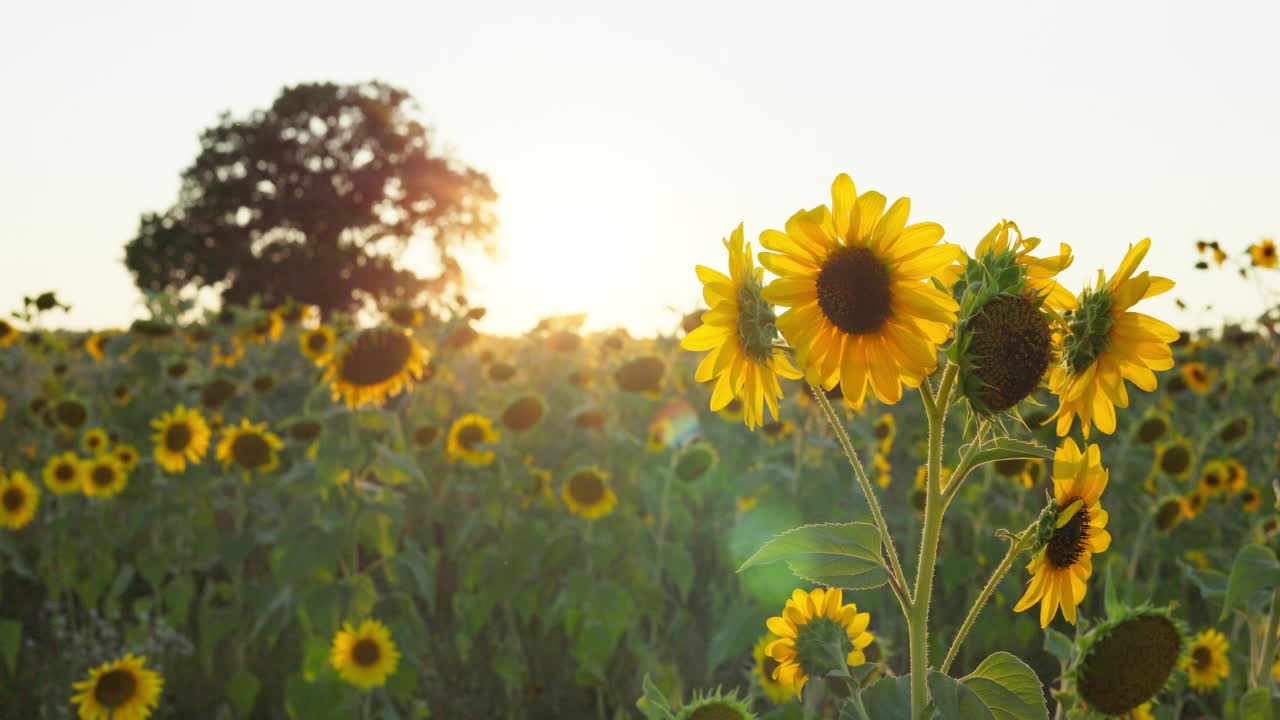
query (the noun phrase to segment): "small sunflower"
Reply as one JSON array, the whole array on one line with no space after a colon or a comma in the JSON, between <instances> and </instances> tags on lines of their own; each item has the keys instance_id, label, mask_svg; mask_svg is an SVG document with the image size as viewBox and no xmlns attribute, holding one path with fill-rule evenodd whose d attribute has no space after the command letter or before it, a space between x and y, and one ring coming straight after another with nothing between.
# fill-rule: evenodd
<instances>
[{"instance_id":1,"label":"small sunflower","mask_svg":"<svg viewBox=\"0 0 1280 720\"><path fill-rule=\"evenodd\" d=\"M1025 461L1018 478L1022 485L1026 489L1031 489L1035 487L1044 476L1045 468L1045 463L1043 459L1036 458Z\"/></svg>"},{"instance_id":2,"label":"small sunflower","mask_svg":"<svg viewBox=\"0 0 1280 720\"><path fill-rule=\"evenodd\" d=\"M721 411L733 401L739 401L743 420L751 430L763 421L766 406L774 418L779 418L778 400L783 394L778 377L797 379L801 376L783 349L774 346L777 330L774 311L762 288L764 270L755 266L750 247L745 241L741 223L723 243L729 255L729 276L699 264L696 269L709 310L702 315L702 325L684 337L680 347L690 351L709 351L697 368L694 378L701 383L714 382L710 403L710 410ZM659 372L655 382L662 380Z\"/></svg>"},{"instance_id":3,"label":"small sunflower","mask_svg":"<svg viewBox=\"0 0 1280 720\"><path fill-rule=\"evenodd\" d=\"M68 430L77 430L84 425L88 418L88 410L84 404L78 400L70 398L60 400L53 406L52 415L57 424Z\"/></svg>"},{"instance_id":4,"label":"small sunflower","mask_svg":"<svg viewBox=\"0 0 1280 720\"><path fill-rule=\"evenodd\" d=\"M1189 512L1185 498L1171 496L1163 499L1157 504L1154 510L1154 522L1156 529L1160 532L1168 532L1180 525L1183 520L1189 517Z\"/></svg>"},{"instance_id":5,"label":"small sunflower","mask_svg":"<svg viewBox=\"0 0 1280 720\"><path fill-rule=\"evenodd\" d=\"M521 505L523 509L528 509L537 498L555 504L556 498L552 485L553 477L551 471L534 465L532 458L526 458L524 464L529 474L530 482L527 491L521 496Z\"/></svg>"},{"instance_id":6,"label":"small sunflower","mask_svg":"<svg viewBox=\"0 0 1280 720\"><path fill-rule=\"evenodd\" d=\"M446 443L446 455L451 462L461 461L474 466L483 466L491 464L495 458L495 452L485 447L497 443L501 436L489 418L478 414L467 414L455 421L450 428Z\"/></svg>"},{"instance_id":7,"label":"small sunflower","mask_svg":"<svg viewBox=\"0 0 1280 720\"><path fill-rule=\"evenodd\" d=\"M388 397L394 397L423 377L430 355L409 333L391 327L375 327L360 332L342 344L328 363L324 378L332 383L333 400L343 400L347 406L354 409L370 404L383 404Z\"/></svg>"},{"instance_id":8,"label":"small sunflower","mask_svg":"<svg viewBox=\"0 0 1280 720\"><path fill-rule=\"evenodd\" d=\"M81 446L84 451L90 454L97 454L104 450L107 446L109 439L107 432L101 428L92 428L84 433L81 439Z\"/></svg>"},{"instance_id":9,"label":"small sunflower","mask_svg":"<svg viewBox=\"0 0 1280 720\"><path fill-rule=\"evenodd\" d=\"M412 437L415 446L421 449L427 448L431 446L439 435L439 428L433 425L423 425L414 430Z\"/></svg>"},{"instance_id":10,"label":"small sunflower","mask_svg":"<svg viewBox=\"0 0 1280 720\"><path fill-rule=\"evenodd\" d=\"M83 489L82 460L74 452L67 452L59 456L52 457L46 464L42 472L42 477L45 484L54 494L66 494L79 492Z\"/></svg>"},{"instance_id":11,"label":"small sunflower","mask_svg":"<svg viewBox=\"0 0 1280 720\"><path fill-rule=\"evenodd\" d=\"M1168 292L1175 284L1167 278L1151 276L1146 271L1134 278L1134 273L1150 248L1151 240L1145 239L1129 250L1117 271L1108 281L1100 270L1096 287L1085 289L1078 299L1077 308L1064 314L1066 333L1062 363L1053 369L1050 378L1050 389L1061 401L1057 412L1057 434L1064 437L1069 431L1075 418L1079 416L1083 434L1087 439L1092 426L1109 435L1115 431L1115 407L1127 407L1129 403L1126 380L1145 392L1155 391L1157 384L1154 372L1172 368L1174 363L1170 344L1180 336L1176 330L1160 320L1130 310L1138 301Z\"/></svg>"},{"instance_id":12,"label":"small sunflower","mask_svg":"<svg viewBox=\"0 0 1280 720\"><path fill-rule=\"evenodd\" d=\"M406 302L401 301L384 308L384 315L394 324L404 328L416 328L422 326L425 318L423 311Z\"/></svg>"},{"instance_id":13,"label":"small sunflower","mask_svg":"<svg viewBox=\"0 0 1280 720\"><path fill-rule=\"evenodd\" d=\"M118 383L112 390L112 398L115 403L120 406L125 406L129 404L133 398L131 389L128 384Z\"/></svg>"},{"instance_id":14,"label":"small sunflower","mask_svg":"<svg viewBox=\"0 0 1280 720\"><path fill-rule=\"evenodd\" d=\"M615 383L622 391L655 394L661 392L663 379L666 372L666 365L661 358L649 355L635 358L625 363L616 370L614 374ZM749 260L749 248L747 252Z\"/></svg>"},{"instance_id":15,"label":"small sunflower","mask_svg":"<svg viewBox=\"0 0 1280 720\"><path fill-rule=\"evenodd\" d=\"M1184 502L1184 514L1187 519L1193 519L1199 516L1205 509L1207 502L1207 497L1197 489L1190 492L1183 498Z\"/></svg>"},{"instance_id":16,"label":"small sunflower","mask_svg":"<svg viewBox=\"0 0 1280 720\"><path fill-rule=\"evenodd\" d=\"M744 407L742 401L734 398L716 413L724 419L731 422L739 422L743 421L744 413Z\"/></svg>"},{"instance_id":17,"label":"small sunflower","mask_svg":"<svg viewBox=\"0 0 1280 720\"><path fill-rule=\"evenodd\" d=\"M79 720L146 720L157 707L163 686L163 679L160 674L145 667L146 658L129 653L122 658L102 665L90 671L88 679L74 683L73 688L77 694L71 698L71 702L78 705Z\"/></svg>"},{"instance_id":18,"label":"small sunflower","mask_svg":"<svg viewBox=\"0 0 1280 720\"><path fill-rule=\"evenodd\" d=\"M6 476L0 472L0 527L15 530L21 529L32 521L39 502L39 491L24 472L14 471Z\"/></svg>"},{"instance_id":19,"label":"small sunflower","mask_svg":"<svg viewBox=\"0 0 1280 720\"><path fill-rule=\"evenodd\" d=\"M709 695L696 691L689 702L681 707L673 720L756 720L756 715L751 712L746 703L736 697L736 691L725 694L718 689Z\"/></svg>"},{"instance_id":20,"label":"small sunflower","mask_svg":"<svg viewBox=\"0 0 1280 720\"><path fill-rule=\"evenodd\" d=\"M1140 420L1134 432L1134 439L1139 443L1145 445L1153 445L1160 441L1170 429L1170 422L1168 416L1158 413L1154 413L1146 416Z\"/></svg>"},{"instance_id":21,"label":"small sunflower","mask_svg":"<svg viewBox=\"0 0 1280 720\"><path fill-rule=\"evenodd\" d=\"M111 331L95 333L87 338L85 342L85 349L95 362L99 362L105 357L105 344L118 333Z\"/></svg>"},{"instance_id":22,"label":"small sunflower","mask_svg":"<svg viewBox=\"0 0 1280 720\"><path fill-rule=\"evenodd\" d=\"M1218 434L1219 439L1225 444L1230 445L1238 443L1248 438L1252 429L1252 419L1248 416L1241 416L1231 420L1226 423L1219 429Z\"/></svg>"},{"instance_id":23,"label":"small sunflower","mask_svg":"<svg viewBox=\"0 0 1280 720\"><path fill-rule=\"evenodd\" d=\"M1261 506L1261 494L1258 489L1251 487L1247 487L1240 493L1239 500L1241 504L1241 509L1247 513L1253 513Z\"/></svg>"},{"instance_id":24,"label":"small sunflower","mask_svg":"<svg viewBox=\"0 0 1280 720\"><path fill-rule=\"evenodd\" d=\"M589 520L596 520L612 512L618 501L617 497L608 482L609 475L597 467L592 466L576 470L564 484L561 495L569 511L579 515Z\"/></svg>"},{"instance_id":25,"label":"small sunflower","mask_svg":"<svg viewBox=\"0 0 1280 720\"><path fill-rule=\"evenodd\" d=\"M120 461L126 472L131 472L137 467L140 458L139 451L133 445L121 443L115 446L110 452Z\"/></svg>"},{"instance_id":26,"label":"small sunflower","mask_svg":"<svg viewBox=\"0 0 1280 720\"><path fill-rule=\"evenodd\" d=\"M788 420L769 422L762 423L760 427L762 433L769 444L776 444L788 438L794 433L795 429L794 424Z\"/></svg>"},{"instance_id":27,"label":"small sunflower","mask_svg":"<svg viewBox=\"0 0 1280 720\"><path fill-rule=\"evenodd\" d=\"M281 319L276 313L265 312L260 314L253 322L244 329L243 336L258 344L263 344L269 340L274 341L279 339L283 330L283 323Z\"/></svg>"},{"instance_id":28,"label":"small sunflower","mask_svg":"<svg viewBox=\"0 0 1280 720\"><path fill-rule=\"evenodd\" d=\"M152 437L154 445L154 454L157 464L167 472L174 473L184 472L188 463L198 464L208 451L210 432L208 424L198 411L179 404L173 411L165 413L150 423L155 431Z\"/></svg>"},{"instance_id":29,"label":"small sunflower","mask_svg":"<svg viewBox=\"0 0 1280 720\"><path fill-rule=\"evenodd\" d=\"M211 345L211 364L216 367L234 367L243 359L245 351L243 342L237 337L233 337L225 345L217 344Z\"/></svg>"},{"instance_id":30,"label":"small sunflower","mask_svg":"<svg viewBox=\"0 0 1280 720\"><path fill-rule=\"evenodd\" d=\"M20 331L6 320L0 318L0 348L8 347L18 341L21 335Z\"/></svg>"},{"instance_id":31,"label":"small sunflower","mask_svg":"<svg viewBox=\"0 0 1280 720\"><path fill-rule=\"evenodd\" d=\"M336 334L332 327L325 325L320 326L303 332L299 337L300 352L317 366L325 366L329 361L336 343Z\"/></svg>"},{"instance_id":32,"label":"small sunflower","mask_svg":"<svg viewBox=\"0 0 1280 720\"><path fill-rule=\"evenodd\" d=\"M770 632L780 638L766 645L765 653L779 664L771 674L777 683L792 690L798 698L810 677L823 677L845 665L856 667L867 662L863 650L875 639L867 630L870 619L870 613L859 613L855 604L843 604L843 590L837 588L819 588L806 592L797 588L787 601L781 615L769 618L766 624Z\"/></svg>"},{"instance_id":33,"label":"small sunflower","mask_svg":"<svg viewBox=\"0 0 1280 720\"><path fill-rule=\"evenodd\" d=\"M894 404L901 398L903 385L917 388L938 364L938 346L947 340L960 307L950 295L934 286L933 280L947 274L963 253L956 245L939 244L944 230L937 223L906 224L910 206L909 198L898 199L885 211L885 197L874 190L858 194L850 176L841 173L832 184L832 205L796 213L786 224L786 231L765 230L760 243L771 252L760 253L761 264L779 277L762 292L766 301L790 308L777 319L777 327L795 351L797 360L810 378L829 390L840 384L845 401L855 408L862 408L868 384L881 403Z\"/></svg>"},{"instance_id":34,"label":"small sunflower","mask_svg":"<svg viewBox=\"0 0 1280 720\"><path fill-rule=\"evenodd\" d=\"M891 465L883 453L877 452L873 457L873 465L876 476L876 482L878 486L883 488L888 487L892 480Z\"/></svg>"},{"instance_id":35,"label":"small sunflower","mask_svg":"<svg viewBox=\"0 0 1280 720\"><path fill-rule=\"evenodd\" d=\"M509 363L503 362L496 362L489 365L486 370L486 374L491 381L501 384L511 380L517 374L517 368Z\"/></svg>"},{"instance_id":36,"label":"small sunflower","mask_svg":"<svg viewBox=\"0 0 1280 720\"><path fill-rule=\"evenodd\" d=\"M344 681L363 690L384 685L387 678L396 672L400 655L387 627L377 620L366 620L357 629L347 622L335 636L330 657L332 665Z\"/></svg>"},{"instance_id":37,"label":"small sunflower","mask_svg":"<svg viewBox=\"0 0 1280 720\"><path fill-rule=\"evenodd\" d=\"M1248 250L1250 255L1253 266L1267 268L1276 268L1280 263L1280 259L1278 259L1276 243L1270 238L1264 238L1259 243L1249 246Z\"/></svg>"},{"instance_id":38,"label":"small sunflower","mask_svg":"<svg viewBox=\"0 0 1280 720\"><path fill-rule=\"evenodd\" d=\"M880 453L887 454L893 446L896 436L896 422L893 414L885 413L878 418L872 429L872 436L877 441Z\"/></svg>"},{"instance_id":39,"label":"small sunflower","mask_svg":"<svg viewBox=\"0 0 1280 720\"><path fill-rule=\"evenodd\" d=\"M120 493L127 487L128 475L123 465L113 454L103 454L82 462L81 474L83 491L86 496L104 498L111 497Z\"/></svg>"},{"instance_id":40,"label":"small sunflower","mask_svg":"<svg viewBox=\"0 0 1280 720\"><path fill-rule=\"evenodd\" d=\"M1226 490L1228 470L1224 461L1215 460L1205 463L1201 471L1198 487L1200 491L1207 496L1215 496Z\"/></svg>"},{"instance_id":41,"label":"small sunflower","mask_svg":"<svg viewBox=\"0 0 1280 720\"><path fill-rule=\"evenodd\" d=\"M1233 492L1238 492L1242 490L1247 486L1249 473L1246 467L1238 460L1234 458L1228 458L1225 462L1226 485L1229 490Z\"/></svg>"},{"instance_id":42,"label":"small sunflower","mask_svg":"<svg viewBox=\"0 0 1280 720\"><path fill-rule=\"evenodd\" d=\"M1208 693L1218 688L1229 673L1230 665L1227 653L1230 645L1223 634L1213 629L1207 629L1195 637L1186 656L1182 659L1181 668L1187 672L1189 686L1194 690L1201 693Z\"/></svg>"},{"instance_id":43,"label":"small sunflower","mask_svg":"<svg viewBox=\"0 0 1280 720\"><path fill-rule=\"evenodd\" d=\"M1027 568L1032 575L1027 591L1014 608L1014 612L1021 612L1040 602L1040 625L1046 628L1061 606L1063 617L1074 626L1077 606L1083 601L1092 569L1091 555L1105 551L1110 546L1111 536L1105 529L1109 515L1100 505L1100 497L1108 482L1108 470L1102 466L1098 445L1087 445L1083 454L1072 439L1067 438L1055 453L1053 472L1054 497L1041 515L1038 528L1039 547Z\"/></svg>"},{"instance_id":44,"label":"small sunflower","mask_svg":"<svg viewBox=\"0 0 1280 720\"><path fill-rule=\"evenodd\" d=\"M1188 387L1198 394L1204 395L1211 391L1217 373L1216 369L1211 368L1202 362L1192 362L1181 365L1181 376Z\"/></svg>"},{"instance_id":45,"label":"small sunflower","mask_svg":"<svg viewBox=\"0 0 1280 720\"><path fill-rule=\"evenodd\" d=\"M230 426L224 429L216 450L216 458L222 462L225 468L233 463L249 476L253 473L269 473L277 468L279 460L277 452L283 448L283 443L279 437L266 429L266 423L253 424L247 419L242 419L239 426Z\"/></svg>"},{"instance_id":46,"label":"small sunflower","mask_svg":"<svg viewBox=\"0 0 1280 720\"><path fill-rule=\"evenodd\" d=\"M540 422L546 411L545 403L538 396L530 395L519 398L511 403L504 411L501 418L503 425L514 432L521 433L531 430Z\"/></svg>"},{"instance_id":47,"label":"small sunflower","mask_svg":"<svg viewBox=\"0 0 1280 720\"><path fill-rule=\"evenodd\" d=\"M1190 442L1186 438L1178 437L1168 443L1162 445L1158 448L1155 465L1163 473L1173 478L1185 480L1194 464L1194 451Z\"/></svg>"}]
</instances>

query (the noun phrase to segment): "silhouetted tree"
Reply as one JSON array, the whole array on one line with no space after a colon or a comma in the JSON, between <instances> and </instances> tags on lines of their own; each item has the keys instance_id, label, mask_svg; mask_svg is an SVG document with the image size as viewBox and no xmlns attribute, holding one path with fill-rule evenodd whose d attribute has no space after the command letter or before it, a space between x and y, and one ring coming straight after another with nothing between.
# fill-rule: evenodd
<instances>
[{"instance_id":1,"label":"silhouetted tree","mask_svg":"<svg viewBox=\"0 0 1280 720\"><path fill-rule=\"evenodd\" d=\"M201 153L183 173L178 200L166 213L143 215L137 234L126 246L126 263L140 289L159 291L211 286L220 289L224 303L243 304L257 294L268 308L291 298L317 305L325 312L358 307L364 300L442 292L462 278L452 250L469 242L486 245L496 222L491 205L497 197L486 175L435 151L427 128L414 118L417 106L405 91L373 81L360 85L306 84L285 88L271 107L237 121L227 113L201 135ZM411 239L434 241L439 260L439 275L425 280L397 263Z\"/></svg>"}]
</instances>

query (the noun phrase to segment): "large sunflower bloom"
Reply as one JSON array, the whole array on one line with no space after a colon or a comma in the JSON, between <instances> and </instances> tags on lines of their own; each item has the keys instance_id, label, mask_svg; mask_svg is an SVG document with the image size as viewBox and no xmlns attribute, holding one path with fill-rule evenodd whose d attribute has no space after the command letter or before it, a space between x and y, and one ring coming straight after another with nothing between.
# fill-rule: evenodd
<instances>
[{"instance_id":1,"label":"large sunflower bloom","mask_svg":"<svg viewBox=\"0 0 1280 720\"><path fill-rule=\"evenodd\" d=\"M188 462L192 464L198 464L208 451L210 432L208 424L200 413L194 409L187 410L184 405L179 405L173 410L152 421L152 426L155 431L152 437L156 462L166 471L172 473L179 473L185 470Z\"/></svg>"},{"instance_id":2,"label":"large sunflower bloom","mask_svg":"<svg viewBox=\"0 0 1280 720\"><path fill-rule=\"evenodd\" d=\"M455 421L450 428L446 443L446 455L451 462L462 461L474 466L483 466L491 464L495 458L494 451L485 447L498 442L501 436L500 432L494 429L492 421L487 417L477 414L467 414Z\"/></svg>"},{"instance_id":3,"label":"large sunflower bloom","mask_svg":"<svg viewBox=\"0 0 1280 720\"><path fill-rule=\"evenodd\" d=\"M855 667L867 662L863 650L875 639L867 630L870 619L869 613L859 613L855 604L843 604L842 590L838 588L818 588L808 592L796 589L786 603L781 615L769 618L766 623L769 630L780 638L768 644L764 652L778 663L772 675L779 684L790 687L798 697L811 676L822 677L844 664Z\"/></svg>"},{"instance_id":4,"label":"large sunflower bloom","mask_svg":"<svg viewBox=\"0 0 1280 720\"><path fill-rule=\"evenodd\" d=\"M157 706L163 685L163 679L159 673L145 668L146 658L130 654L92 670L87 680L74 683L73 688L77 693L70 701L78 705L79 720L146 720Z\"/></svg>"},{"instance_id":5,"label":"large sunflower bloom","mask_svg":"<svg viewBox=\"0 0 1280 720\"><path fill-rule=\"evenodd\" d=\"M1160 320L1128 310L1137 302L1166 292L1175 285L1171 280L1144 272L1135 277L1134 273L1150 248L1151 239L1145 239L1129 249L1117 272L1107 281L1100 270L1096 287L1085 290L1079 298L1079 309L1066 313L1067 331L1062 364L1052 370L1049 389L1061 399L1056 414L1058 436L1068 433L1076 416L1080 417L1083 435L1087 438L1093 425L1106 434L1114 433L1116 425L1115 407L1127 407L1129 401L1125 380L1147 392L1154 391L1158 383L1153 372L1171 369L1174 363L1170 343L1179 337L1178 331Z\"/></svg>"},{"instance_id":6,"label":"large sunflower bloom","mask_svg":"<svg viewBox=\"0 0 1280 720\"><path fill-rule=\"evenodd\" d=\"M1053 470L1054 496L1053 504L1042 516L1040 527L1040 546L1027 568L1032 574L1028 589L1013 610L1022 612L1039 602L1041 606L1040 619L1042 627L1047 627L1061 606L1063 617L1075 625L1077 606L1084 598L1092 569L1091 554L1105 552L1112 538L1105 528L1109 516L1100 504L1100 497L1108 482L1108 472L1101 464L1100 450L1097 445L1088 445L1083 453L1069 437L1056 451Z\"/></svg>"},{"instance_id":7,"label":"large sunflower bloom","mask_svg":"<svg viewBox=\"0 0 1280 720\"><path fill-rule=\"evenodd\" d=\"M266 423L253 424L247 419L242 419L240 426L230 426L225 429L216 449L216 458L226 466L234 464L244 471L247 477L256 472L261 474L273 471L278 465L278 451L283 448L283 443L279 437L266 429Z\"/></svg>"},{"instance_id":8,"label":"large sunflower bloom","mask_svg":"<svg viewBox=\"0 0 1280 720\"><path fill-rule=\"evenodd\" d=\"M409 334L401 330L388 327L375 327L363 331L346 341L334 354L330 360L324 377L332 383L333 400L343 400L347 406L354 409L369 404L383 404L387 398L397 395L423 376L429 360L429 353Z\"/></svg>"},{"instance_id":9,"label":"large sunflower bloom","mask_svg":"<svg viewBox=\"0 0 1280 720\"><path fill-rule=\"evenodd\" d=\"M400 655L386 626L375 620L366 620L356 629L347 622L335 636L331 652L331 663L342 679L355 687L366 690L370 688L384 685L387 678L396 671Z\"/></svg>"},{"instance_id":10,"label":"large sunflower bloom","mask_svg":"<svg viewBox=\"0 0 1280 720\"><path fill-rule=\"evenodd\" d=\"M81 491L83 486L82 461L74 452L67 452L61 455L50 458L43 469L42 476L45 485L56 494L67 494Z\"/></svg>"},{"instance_id":11,"label":"large sunflower bloom","mask_svg":"<svg viewBox=\"0 0 1280 720\"><path fill-rule=\"evenodd\" d=\"M1229 673L1230 663L1227 654L1229 643L1220 631L1209 629L1198 634L1192 643L1188 653L1182 660L1181 666L1187 673L1189 686L1194 690L1201 693L1208 693L1218 688Z\"/></svg>"},{"instance_id":12,"label":"large sunflower bloom","mask_svg":"<svg viewBox=\"0 0 1280 720\"><path fill-rule=\"evenodd\" d=\"M700 264L695 270L703 286L703 296L710 309L702 314L702 324L682 339L681 348L693 351L710 351L699 364L695 376L698 383L715 381L710 404L711 411L719 411L735 399L742 401L744 422L751 429L762 423L766 405L774 418L779 418L778 399L784 396L777 377L797 379L801 376L782 348L775 347L773 343L777 335L774 311L762 295L763 269L755 267L750 246L745 241L741 223L724 243L729 255L729 277Z\"/></svg>"},{"instance_id":13,"label":"large sunflower bloom","mask_svg":"<svg viewBox=\"0 0 1280 720\"><path fill-rule=\"evenodd\" d=\"M957 318L958 304L949 294L935 287L931 280L944 275L963 252L952 244L938 244L944 232L940 225L929 222L906 225L910 201L902 197L885 210L885 197L874 190L858 195L850 176L842 174L832 184L832 209L823 206L794 214L784 232L768 230L761 234L761 244L773 253L760 253L760 264L779 276L762 293L767 301L790 308L777 319L777 326L796 353L797 360L809 379L829 390L839 384L846 401L855 408L862 407L868 384L880 401L890 405L901 399L903 385L916 388L937 367L937 346L945 342Z\"/></svg>"},{"instance_id":14,"label":"large sunflower bloom","mask_svg":"<svg viewBox=\"0 0 1280 720\"><path fill-rule=\"evenodd\" d=\"M15 530L21 529L32 521L39 502L39 491L23 472L16 471L6 476L0 472L0 527Z\"/></svg>"}]
</instances>

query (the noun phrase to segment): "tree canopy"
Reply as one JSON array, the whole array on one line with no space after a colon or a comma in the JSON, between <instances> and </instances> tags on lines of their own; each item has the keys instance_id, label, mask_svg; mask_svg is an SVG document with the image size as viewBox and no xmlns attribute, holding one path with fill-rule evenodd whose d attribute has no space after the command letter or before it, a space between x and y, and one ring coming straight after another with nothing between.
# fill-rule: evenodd
<instances>
[{"instance_id":1,"label":"tree canopy","mask_svg":"<svg viewBox=\"0 0 1280 720\"><path fill-rule=\"evenodd\" d=\"M285 88L271 106L238 120L226 113L200 136L201 153L182 174L178 200L166 212L144 214L135 237L127 243L125 262L140 289L160 292L212 287L220 292L224 303L246 304L256 295L267 308L293 299L319 306L323 312L355 309L365 301L440 293L458 284L462 274L453 251L472 243L488 247L496 221L492 208L496 195L487 176L436 150L429 129L416 119L417 105L406 91L376 81L354 85L306 84ZM424 279L398 262L411 241L432 241L439 261L439 274Z\"/></svg>"}]
</instances>

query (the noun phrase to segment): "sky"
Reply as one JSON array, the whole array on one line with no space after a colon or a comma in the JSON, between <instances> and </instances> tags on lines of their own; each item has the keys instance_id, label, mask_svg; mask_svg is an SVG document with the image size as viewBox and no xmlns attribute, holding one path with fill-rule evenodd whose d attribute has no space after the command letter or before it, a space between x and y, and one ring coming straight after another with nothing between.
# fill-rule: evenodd
<instances>
[{"instance_id":1,"label":"sky","mask_svg":"<svg viewBox=\"0 0 1280 720\"><path fill-rule=\"evenodd\" d=\"M498 256L468 260L469 296L489 308L482 330L521 333L547 315L586 312L589 328L625 327L638 335L668 330L700 301L694 264L727 265L720 239L743 221L750 240L796 211L829 201L830 182L847 171L860 189L912 198L911 218L942 223L948 240L970 248L1000 218L1014 219L1030 235L1073 245L1077 258L1065 281L1076 290L1101 267L1114 269L1129 242L1154 239L1146 266L1179 282L1175 291L1146 309L1183 326L1253 317L1262 309L1258 293L1229 272L1195 272L1195 239L1217 239L1233 254L1264 236L1280 236L1280 2L1098 2L643 2L266 2L50 2L7 12L0 34L0 310L19 306L22 296L54 288L74 309L57 324L80 329L123 325L142 312L122 255L142 212L163 210L176 199L179 173L198 152L197 135L226 109L239 116L269 104L283 86L301 82L383 80L411 91L442 146L489 176L500 194ZM1192 311L1175 311L1173 297L1185 299Z\"/></svg>"}]
</instances>

